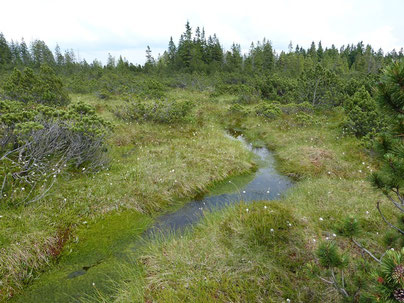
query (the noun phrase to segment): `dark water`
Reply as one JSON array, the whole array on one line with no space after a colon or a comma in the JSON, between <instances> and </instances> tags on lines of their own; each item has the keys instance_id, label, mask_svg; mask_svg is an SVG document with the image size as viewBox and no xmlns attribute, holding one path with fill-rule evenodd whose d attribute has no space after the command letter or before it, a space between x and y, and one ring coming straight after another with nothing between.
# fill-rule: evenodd
<instances>
[{"instance_id":1,"label":"dark water","mask_svg":"<svg viewBox=\"0 0 404 303\"><path fill-rule=\"evenodd\" d=\"M156 235L175 233L180 233L197 222L208 212L218 210L230 205L243 201L247 202L261 200L272 200L277 199L293 184L290 179L278 173L275 168L275 161L271 152L263 147L255 148L245 140L243 136L238 134L238 136L230 137L234 140L238 140L255 155L258 167L255 173L234 177L211 188L208 195L189 202L176 211L158 217L148 229L136 238L131 238L121 245L119 249L111 247L111 257L104 259L100 259L90 264L72 265L67 266L60 265L51 272L44 278L38 280L39 284L34 283L33 288L17 298L17 302L77 302L84 298L95 295L99 290L108 291L108 281L118 274L120 264L128 261L132 263L138 252L138 248Z\"/></svg>"},{"instance_id":2,"label":"dark water","mask_svg":"<svg viewBox=\"0 0 404 303\"><path fill-rule=\"evenodd\" d=\"M200 220L203 215L207 211L212 211L217 210L229 205L241 202L241 201L248 202L262 200L272 200L277 199L292 185L292 181L287 177L282 175L277 172L274 166L275 162L273 155L267 148L263 147L256 148L246 141L241 134L234 139L241 141L247 149L254 153L258 159L259 168L252 179L245 184L240 184L239 180L227 181L230 184L219 184L212 194L206 196L201 199L193 200L177 211L159 217L150 229L146 231L147 236L156 233L161 233L178 232ZM227 193L215 194L214 192L220 191L221 186Z\"/></svg>"}]
</instances>

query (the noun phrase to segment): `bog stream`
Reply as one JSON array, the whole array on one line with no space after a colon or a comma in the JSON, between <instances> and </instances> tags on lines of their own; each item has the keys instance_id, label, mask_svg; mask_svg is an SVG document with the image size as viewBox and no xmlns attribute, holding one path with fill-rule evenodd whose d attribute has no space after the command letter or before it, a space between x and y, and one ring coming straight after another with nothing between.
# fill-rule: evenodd
<instances>
[{"instance_id":1,"label":"bog stream","mask_svg":"<svg viewBox=\"0 0 404 303\"><path fill-rule=\"evenodd\" d=\"M147 228L132 233L127 237L123 237L119 244L109 248L108 257L94 255L89 258L81 258L80 251L76 252L76 258L70 258L69 262L63 262L63 258L50 270L42 274L21 294L15 297L12 301L19 302L78 302L83 299L88 298L99 292L110 292L111 281L118 277L121 265L126 262L133 262L136 258L140 247L150 241L156 236L180 235L199 221L207 212L216 211L243 201L248 202L263 200L276 200L293 184L292 180L278 172L275 168L275 160L273 155L266 147L254 147L239 133L233 131L228 137L240 141L244 147L254 154L258 167L256 171L250 174L232 177L213 186L205 196L188 202L175 211L157 217L154 222L144 224ZM108 228L108 222L104 222L101 228ZM128 218L119 218L116 220L127 220ZM133 217L128 220L137 220Z\"/></svg>"}]
</instances>

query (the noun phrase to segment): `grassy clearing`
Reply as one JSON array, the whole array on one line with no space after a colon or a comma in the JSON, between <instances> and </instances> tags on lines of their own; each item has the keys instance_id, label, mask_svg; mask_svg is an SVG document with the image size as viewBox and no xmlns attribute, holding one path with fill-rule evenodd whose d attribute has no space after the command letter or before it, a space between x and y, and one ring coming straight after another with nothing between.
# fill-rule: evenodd
<instances>
[{"instance_id":1,"label":"grassy clearing","mask_svg":"<svg viewBox=\"0 0 404 303\"><path fill-rule=\"evenodd\" d=\"M226 116L226 109L232 100L227 98L220 98L215 106L206 104L216 111L222 109L221 117L225 126L241 129L255 145L265 145L275 150L279 169L299 181L280 202L259 202L234 207L215 214L209 214L201 224L183 237L174 237L157 241L144 250L137 266L127 268L126 281L115 286L117 294L113 297L97 296L95 301L116 302L284 302L289 299L293 302L336 302L342 299L337 292L314 276L309 265L317 263L314 252L320 241L335 241L341 249L360 256L361 252L348 240L339 236L336 229L343 219L351 216L358 219L362 227L362 233L355 239L380 256L386 247L382 231L387 229L374 207L377 200L385 201L384 197L370 186L367 176L377 165L363 146L357 139L344 135L339 126L342 116L338 111L329 113L314 114L315 123L297 126L293 116L284 115L278 119L267 120L251 116ZM286 237L275 238L270 228L281 230ZM350 266L347 270L347 282L356 269ZM386 206L386 215L392 216L392 210ZM269 216L267 210L274 211Z\"/></svg>"},{"instance_id":2,"label":"grassy clearing","mask_svg":"<svg viewBox=\"0 0 404 303\"><path fill-rule=\"evenodd\" d=\"M239 143L226 138L221 127L211 121L210 117L198 116L199 107L195 108L197 114L194 122L175 125L161 125L150 123L130 123L116 119L113 113L115 108L123 105L126 101L118 100L100 101L91 96L75 95L72 102L80 100L95 105L99 114L115 123L115 131L110 140L110 168L93 175L84 172L60 176L58 182L46 198L37 203L24 207L10 207L0 206L0 270L1 287L0 296L4 298L11 296L33 280L37 273L53 262L55 256L59 255L67 242L72 250L81 250L74 243L80 231L108 214L130 210L149 218L181 203L186 199L205 191L208 186L231 175L242 174L254 168L251 156ZM180 98L189 98L190 94L171 93ZM101 242L96 244L102 247L107 244ZM201 97L195 96L197 102Z\"/></svg>"}]
</instances>

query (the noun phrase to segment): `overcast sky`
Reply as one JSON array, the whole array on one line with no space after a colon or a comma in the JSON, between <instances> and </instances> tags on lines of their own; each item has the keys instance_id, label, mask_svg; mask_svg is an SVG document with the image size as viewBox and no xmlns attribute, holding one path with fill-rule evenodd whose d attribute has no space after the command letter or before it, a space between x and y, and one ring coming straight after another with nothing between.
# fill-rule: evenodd
<instances>
[{"instance_id":1,"label":"overcast sky","mask_svg":"<svg viewBox=\"0 0 404 303\"><path fill-rule=\"evenodd\" d=\"M95 58L105 61L109 53L116 57L121 55L134 63L144 63L146 46L150 45L155 57L166 49L171 35L176 45L188 19L194 31L197 26L205 27L207 35L216 33L224 48L228 50L233 42L239 43L245 52L253 41L261 40L265 37L271 41L276 50L287 50L290 41L306 48L310 46L311 41L322 41L323 46L340 45L362 41L372 45L375 49L382 48L385 52L404 47L404 0L296 0L260 1L256 0L234 1L207 0L199 1L124 0L94 1L81 0L57 1L26 0L10 1L2 1L1 5L0 30L8 40L21 40L22 36L27 43L35 39L44 40L53 51L57 42L62 50L71 48L83 58L90 62Z\"/></svg>"}]
</instances>

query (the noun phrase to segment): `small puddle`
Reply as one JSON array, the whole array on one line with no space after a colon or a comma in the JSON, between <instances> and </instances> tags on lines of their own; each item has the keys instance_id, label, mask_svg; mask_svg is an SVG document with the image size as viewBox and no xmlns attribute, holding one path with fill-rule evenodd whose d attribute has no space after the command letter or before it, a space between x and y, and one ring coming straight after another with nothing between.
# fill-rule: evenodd
<instances>
[{"instance_id":1,"label":"small puddle","mask_svg":"<svg viewBox=\"0 0 404 303\"><path fill-rule=\"evenodd\" d=\"M76 271L67 272L60 263L58 270L53 270L43 282L36 286L36 282L20 296L14 298L19 302L76 302L83 298L89 297L103 288L100 284L106 287L111 277L115 276L120 264L126 261L132 261L137 249L149 239L159 234L180 233L200 220L206 212L217 210L243 201L248 202L262 200L271 200L278 199L293 183L291 179L278 173L275 168L275 160L272 153L266 147L254 147L239 133L232 132L232 136L228 135L228 137L239 141L256 156L256 160L258 164L258 170L251 174L233 177L211 188L210 193L199 199L192 200L176 211L158 217L154 222L137 240L132 237L127 240L126 248L121 247L112 252L112 256L106 259L97 261L96 263L79 267ZM94 279L97 279L98 290L94 288ZM69 285L69 291L64 287ZM41 278L37 281L41 282ZM51 283L47 283L48 279Z\"/></svg>"}]
</instances>

